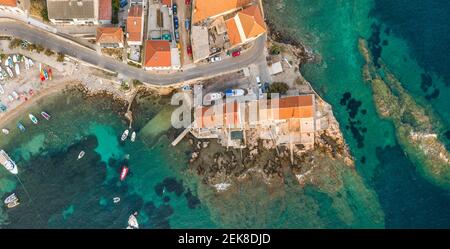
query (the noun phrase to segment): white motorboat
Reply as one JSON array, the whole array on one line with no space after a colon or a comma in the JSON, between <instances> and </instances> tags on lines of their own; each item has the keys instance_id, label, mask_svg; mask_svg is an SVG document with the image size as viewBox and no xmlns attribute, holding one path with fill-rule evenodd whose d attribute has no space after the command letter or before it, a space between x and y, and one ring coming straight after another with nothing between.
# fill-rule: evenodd
<instances>
[{"instance_id":1,"label":"white motorboat","mask_svg":"<svg viewBox=\"0 0 450 249\"><path fill-rule=\"evenodd\" d=\"M19 201L19 200L15 193L13 193L4 200L4 205L5 203L8 208L12 208L18 206L20 204Z\"/></svg>"},{"instance_id":2,"label":"white motorboat","mask_svg":"<svg viewBox=\"0 0 450 249\"><path fill-rule=\"evenodd\" d=\"M120 197L114 197L113 200L114 203L116 203L120 202L121 198L120 200Z\"/></svg>"},{"instance_id":3,"label":"white motorboat","mask_svg":"<svg viewBox=\"0 0 450 249\"><path fill-rule=\"evenodd\" d=\"M127 229L139 229L139 225L136 217L137 213L133 213L135 214L131 214L128 220L128 225Z\"/></svg>"},{"instance_id":4,"label":"white motorboat","mask_svg":"<svg viewBox=\"0 0 450 249\"><path fill-rule=\"evenodd\" d=\"M134 130L131 135L131 141L134 142L136 138L136 133Z\"/></svg>"},{"instance_id":5,"label":"white motorboat","mask_svg":"<svg viewBox=\"0 0 450 249\"><path fill-rule=\"evenodd\" d=\"M85 154L86 153L82 150L79 154L77 160L81 159Z\"/></svg>"},{"instance_id":6,"label":"white motorboat","mask_svg":"<svg viewBox=\"0 0 450 249\"><path fill-rule=\"evenodd\" d=\"M125 141L127 139L129 132L128 128L127 130L124 131L121 137L121 141Z\"/></svg>"},{"instance_id":7,"label":"white motorboat","mask_svg":"<svg viewBox=\"0 0 450 249\"><path fill-rule=\"evenodd\" d=\"M27 69L28 71L30 67L28 59L25 57L24 58L24 62L26 71Z\"/></svg>"},{"instance_id":8,"label":"white motorboat","mask_svg":"<svg viewBox=\"0 0 450 249\"><path fill-rule=\"evenodd\" d=\"M0 150L0 162L10 173L14 174L18 174L18 169L16 164L9 156L4 150Z\"/></svg>"},{"instance_id":9,"label":"white motorboat","mask_svg":"<svg viewBox=\"0 0 450 249\"><path fill-rule=\"evenodd\" d=\"M19 64L16 63L15 66L15 71L16 75L20 75L20 69Z\"/></svg>"},{"instance_id":10,"label":"white motorboat","mask_svg":"<svg viewBox=\"0 0 450 249\"><path fill-rule=\"evenodd\" d=\"M31 121L35 124L38 124L38 120L33 114L29 114L29 117Z\"/></svg>"},{"instance_id":11,"label":"white motorboat","mask_svg":"<svg viewBox=\"0 0 450 249\"><path fill-rule=\"evenodd\" d=\"M11 92L11 94L17 101L20 97L16 91L12 91L14 92Z\"/></svg>"},{"instance_id":12,"label":"white motorboat","mask_svg":"<svg viewBox=\"0 0 450 249\"><path fill-rule=\"evenodd\" d=\"M14 76L12 71L10 67L6 67L6 70L8 74L10 77L11 78L15 77Z\"/></svg>"}]
</instances>

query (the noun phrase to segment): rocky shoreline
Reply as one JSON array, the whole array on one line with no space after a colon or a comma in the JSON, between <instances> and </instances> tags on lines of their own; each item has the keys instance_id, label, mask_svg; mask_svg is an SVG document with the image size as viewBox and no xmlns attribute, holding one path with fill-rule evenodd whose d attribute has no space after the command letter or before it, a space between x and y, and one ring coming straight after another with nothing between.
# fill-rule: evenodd
<instances>
[{"instance_id":1,"label":"rocky shoreline","mask_svg":"<svg viewBox=\"0 0 450 249\"><path fill-rule=\"evenodd\" d=\"M248 135L251 141L247 141L247 148L241 149L227 149L218 144L215 140L198 140L190 134L189 143L192 152L189 164L189 169L200 177L203 183L215 187L216 191L221 192L231 188L235 183L256 177L261 179L268 185L276 185L285 181L286 174L293 174L300 185L317 183L314 179L320 178L317 174L325 170L320 167L328 167L315 160L317 156L340 162L348 167L354 167L354 160L349 151L348 146L345 142L337 121L333 115L331 106L322 99L312 88L308 81L303 78L299 70L302 64L316 61L317 57L302 44L286 34L274 30L269 20L267 25L271 28L268 44L277 43L295 60L296 69L303 85L308 85L310 89L316 96L316 100L323 109L327 112L328 128L322 131L316 132L315 148L311 150L306 149L301 145L295 146L293 160L291 162L290 151L285 147L278 147L269 140L258 140L254 136ZM338 174L333 172L330 177Z\"/></svg>"}]
</instances>

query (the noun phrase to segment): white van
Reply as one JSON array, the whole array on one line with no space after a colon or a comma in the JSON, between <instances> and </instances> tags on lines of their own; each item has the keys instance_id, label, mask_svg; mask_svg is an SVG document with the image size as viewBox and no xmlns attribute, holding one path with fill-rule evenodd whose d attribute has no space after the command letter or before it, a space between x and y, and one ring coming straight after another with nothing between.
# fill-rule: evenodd
<instances>
[{"instance_id":1,"label":"white van","mask_svg":"<svg viewBox=\"0 0 450 249\"><path fill-rule=\"evenodd\" d=\"M256 76L256 81L259 87L261 84L261 80L259 76Z\"/></svg>"}]
</instances>

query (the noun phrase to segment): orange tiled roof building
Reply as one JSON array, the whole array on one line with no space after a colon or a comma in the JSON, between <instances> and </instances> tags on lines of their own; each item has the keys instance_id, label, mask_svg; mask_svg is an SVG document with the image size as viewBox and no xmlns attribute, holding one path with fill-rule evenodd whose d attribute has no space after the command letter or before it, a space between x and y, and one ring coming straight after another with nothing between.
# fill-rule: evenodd
<instances>
[{"instance_id":1,"label":"orange tiled roof building","mask_svg":"<svg viewBox=\"0 0 450 249\"><path fill-rule=\"evenodd\" d=\"M233 18L231 18L225 21L226 26L229 39L232 46L236 46L240 44L248 42L255 39L266 32L266 26L259 6L256 4L239 11Z\"/></svg>"},{"instance_id":2,"label":"orange tiled roof building","mask_svg":"<svg viewBox=\"0 0 450 249\"><path fill-rule=\"evenodd\" d=\"M145 43L145 52L144 67L146 70L163 69L170 69L172 65L171 58L171 53L170 42L166 40L147 40Z\"/></svg>"},{"instance_id":3,"label":"orange tiled roof building","mask_svg":"<svg viewBox=\"0 0 450 249\"><path fill-rule=\"evenodd\" d=\"M123 44L124 36L122 29L119 27L104 27L102 28L97 28L97 32L96 41L99 46L105 48L123 48Z\"/></svg>"}]
</instances>

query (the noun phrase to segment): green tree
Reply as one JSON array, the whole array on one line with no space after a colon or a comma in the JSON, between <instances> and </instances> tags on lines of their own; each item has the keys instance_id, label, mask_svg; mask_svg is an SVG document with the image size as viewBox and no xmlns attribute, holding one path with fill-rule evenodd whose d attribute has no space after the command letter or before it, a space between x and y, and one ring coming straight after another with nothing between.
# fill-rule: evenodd
<instances>
[{"instance_id":1,"label":"green tree","mask_svg":"<svg viewBox=\"0 0 450 249\"><path fill-rule=\"evenodd\" d=\"M57 61L60 62L64 62L65 58L65 55L62 53L58 52L57 57Z\"/></svg>"},{"instance_id":2,"label":"green tree","mask_svg":"<svg viewBox=\"0 0 450 249\"><path fill-rule=\"evenodd\" d=\"M289 87L286 83L282 82L275 82L269 85L268 93L274 93L285 94L289 89Z\"/></svg>"},{"instance_id":3,"label":"green tree","mask_svg":"<svg viewBox=\"0 0 450 249\"><path fill-rule=\"evenodd\" d=\"M42 18L43 18L44 21L49 22L48 13L48 11L46 6L45 4L45 8L42 9L40 13Z\"/></svg>"},{"instance_id":4,"label":"green tree","mask_svg":"<svg viewBox=\"0 0 450 249\"><path fill-rule=\"evenodd\" d=\"M135 79L135 80L132 81L134 87L137 87L144 84L140 81Z\"/></svg>"},{"instance_id":5,"label":"green tree","mask_svg":"<svg viewBox=\"0 0 450 249\"><path fill-rule=\"evenodd\" d=\"M119 0L112 0L112 24L117 24L118 22L118 13L120 8L120 4Z\"/></svg>"},{"instance_id":6,"label":"green tree","mask_svg":"<svg viewBox=\"0 0 450 249\"><path fill-rule=\"evenodd\" d=\"M56 53L52 51L53 50L47 49L46 49L44 53L44 54L48 56L52 56Z\"/></svg>"},{"instance_id":7,"label":"green tree","mask_svg":"<svg viewBox=\"0 0 450 249\"><path fill-rule=\"evenodd\" d=\"M270 50L269 50L271 55L277 55L281 53L282 52L282 48L281 46L277 44L273 44L270 48Z\"/></svg>"},{"instance_id":8,"label":"green tree","mask_svg":"<svg viewBox=\"0 0 450 249\"><path fill-rule=\"evenodd\" d=\"M20 46L22 42L22 40L15 38L12 40L11 41L9 45L9 48L12 49L16 48Z\"/></svg>"},{"instance_id":9,"label":"green tree","mask_svg":"<svg viewBox=\"0 0 450 249\"><path fill-rule=\"evenodd\" d=\"M37 53L40 53L46 49L42 46L43 45L38 44L35 46L35 48Z\"/></svg>"}]
</instances>

